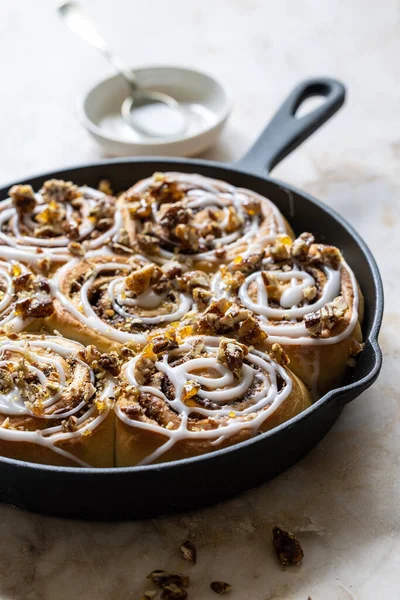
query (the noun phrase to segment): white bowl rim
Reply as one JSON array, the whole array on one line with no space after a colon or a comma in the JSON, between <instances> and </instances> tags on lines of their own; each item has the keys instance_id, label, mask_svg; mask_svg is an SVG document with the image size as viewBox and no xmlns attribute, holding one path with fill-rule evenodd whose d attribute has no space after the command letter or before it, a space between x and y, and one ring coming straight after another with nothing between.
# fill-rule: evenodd
<instances>
[{"instance_id":1,"label":"white bowl rim","mask_svg":"<svg viewBox=\"0 0 400 600\"><path fill-rule=\"evenodd\" d=\"M214 124L194 135L179 137L162 141L128 141L106 134L103 129L95 124L88 116L85 110L85 105L88 95L103 83L112 79L118 77L118 73L98 79L79 96L77 103L77 112L78 118L82 125L92 133L106 142L111 142L119 144L125 147L145 148L166 147L181 144L192 140L196 140L216 129L226 121L232 110L233 104L231 91L227 89L227 86L213 76L204 71L183 65L165 64L152 64L131 68L135 72L139 72L159 69L185 71L201 75L214 82L221 90L224 96L224 104L222 112L216 115L217 118Z\"/></svg>"}]
</instances>

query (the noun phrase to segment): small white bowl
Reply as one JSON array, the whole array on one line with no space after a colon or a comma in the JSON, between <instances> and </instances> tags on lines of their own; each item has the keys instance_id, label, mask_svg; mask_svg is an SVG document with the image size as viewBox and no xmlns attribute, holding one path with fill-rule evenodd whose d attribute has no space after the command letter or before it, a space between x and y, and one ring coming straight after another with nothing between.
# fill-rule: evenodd
<instances>
[{"instance_id":1,"label":"small white bowl","mask_svg":"<svg viewBox=\"0 0 400 600\"><path fill-rule=\"evenodd\" d=\"M129 94L129 88L121 76L117 75L104 79L89 90L78 104L78 115L81 122L107 153L117 155L144 155L189 156L201 153L214 144L221 132L231 111L231 101L224 87L212 77L201 72L181 67L158 66L134 69L140 84L144 88L167 93L180 102L191 116L191 125L183 136L173 139L145 138L139 134L124 121L121 115L121 106L123 101Z\"/></svg>"}]
</instances>

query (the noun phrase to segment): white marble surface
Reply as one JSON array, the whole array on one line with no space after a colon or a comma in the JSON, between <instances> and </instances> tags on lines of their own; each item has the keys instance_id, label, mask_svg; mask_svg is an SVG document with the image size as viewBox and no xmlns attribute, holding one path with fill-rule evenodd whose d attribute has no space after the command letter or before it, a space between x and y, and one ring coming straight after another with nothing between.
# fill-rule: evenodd
<instances>
[{"instance_id":1,"label":"white marble surface","mask_svg":"<svg viewBox=\"0 0 400 600\"><path fill-rule=\"evenodd\" d=\"M255 491L223 505L196 513L145 522L110 524L79 523L47 518L0 506L0 600L139 599L145 587L145 575L154 568L182 569L192 575L190 598L207 600L217 596L207 588L212 579L226 580L235 587L229 598L260 600L351 600L400 599L399 483L400 409L397 361L400 355L400 316L397 295L400 291L399 234L400 177L400 110L399 106L400 6L399 0L330 2L326 0L290 0L272 3L261 0L155 0L144 2L129 0L88 0L83 3L98 20L104 34L132 65L165 62L192 65L210 71L231 87L236 107L223 140L208 156L227 160L240 156L292 86L307 75L325 74L339 77L349 85L348 103L339 115L275 171L278 176L310 191L341 212L362 234L378 258L386 288L386 314L381 339L386 361L379 381L346 409L336 427L308 457L272 482ZM0 69L2 86L0 120L0 184L40 171L100 158L101 153L78 123L74 113L75 98L92 81L110 72L102 59L72 36L55 17L53 1L2 0L0 7ZM270 529L276 523L298 533L306 556L300 568L281 571L271 550ZM194 568L180 560L178 545L189 536L198 548L199 562Z\"/></svg>"}]
</instances>

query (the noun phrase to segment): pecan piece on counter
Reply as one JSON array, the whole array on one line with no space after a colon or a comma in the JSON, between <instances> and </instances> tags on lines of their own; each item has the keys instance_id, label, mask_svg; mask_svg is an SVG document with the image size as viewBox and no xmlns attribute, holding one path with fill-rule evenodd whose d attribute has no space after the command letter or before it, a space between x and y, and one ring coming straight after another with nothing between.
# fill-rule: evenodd
<instances>
[{"instance_id":1,"label":"pecan piece on counter","mask_svg":"<svg viewBox=\"0 0 400 600\"><path fill-rule=\"evenodd\" d=\"M77 186L70 181L52 179L45 182L40 192L45 202L55 201L56 202L67 202L69 203L81 196L78 186Z\"/></svg>"},{"instance_id":2,"label":"pecan piece on counter","mask_svg":"<svg viewBox=\"0 0 400 600\"><path fill-rule=\"evenodd\" d=\"M197 551L195 545L190 540L186 540L181 546L180 548L182 556L185 560L193 564L196 564L197 556Z\"/></svg>"},{"instance_id":3,"label":"pecan piece on counter","mask_svg":"<svg viewBox=\"0 0 400 600\"><path fill-rule=\"evenodd\" d=\"M237 380L242 379L242 369L245 356L248 354L248 348L244 345L234 340L226 338L221 338L217 353L217 359L221 364L226 364L229 369Z\"/></svg>"},{"instance_id":4,"label":"pecan piece on counter","mask_svg":"<svg viewBox=\"0 0 400 600\"><path fill-rule=\"evenodd\" d=\"M12 203L16 210L19 215L29 214L32 213L37 203L33 189L30 185L24 185L20 184L18 185L14 185L9 191L9 196L11 197Z\"/></svg>"},{"instance_id":5,"label":"pecan piece on counter","mask_svg":"<svg viewBox=\"0 0 400 600\"><path fill-rule=\"evenodd\" d=\"M219 594L225 594L229 593L232 589L231 585L225 582L219 581L214 581L210 584L210 588L216 593Z\"/></svg>"},{"instance_id":6,"label":"pecan piece on counter","mask_svg":"<svg viewBox=\"0 0 400 600\"><path fill-rule=\"evenodd\" d=\"M187 588L190 582L190 578L180 573L172 571L171 572L163 570L154 570L146 577L149 579L156 585L163 588L168 585L174 584L180 587Z\"/></svg>"},{"instance_id":7,"label":"pecan piece on counter","mask_svg":"<svg viewBox=\"0 0 400 600\"><path fill-rule=\"evenodd\" d=\"M299 541L296 536L278 527L274 527L272 531L273 543L279 561L282 566L295 565L299 564L303 558L304 554Z\"/></svg>"},{"instance_id":8,"label":"pecan piece on counter","mask_svg":"<svg viewBox=\"0 0 400 600\"><path fill-rule=\"evenodd\" d=\"M188 596L188 592L183 588L174 583L172 583L163 587L160 598L163 600L185 600Z\"/></svg>"}]
</instances>

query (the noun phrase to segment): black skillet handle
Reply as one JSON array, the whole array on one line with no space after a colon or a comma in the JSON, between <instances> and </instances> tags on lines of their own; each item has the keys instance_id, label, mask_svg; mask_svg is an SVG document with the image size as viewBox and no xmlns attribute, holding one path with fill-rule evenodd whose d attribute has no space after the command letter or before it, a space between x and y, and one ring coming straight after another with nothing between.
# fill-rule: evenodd
<instances>
[{"instance_id":1,"label":"black skillet handle","mask_svg":"<svg viewBox=\"0 0 400 600\"><path fill-rule=\"evenodd\" d=\"M291 93L285 101L248 152L240 160L235 163L235 167L258 174L269 172L284 158L295 149L334 114L343 105L345 98L345 88L343 84L334 79L323 77L318 77L301 82ZM302 117L297 118L295 115L301 104L308 98L315 96L325 96L324 102L314 110Z\"/></svg>"}]
</instances>

